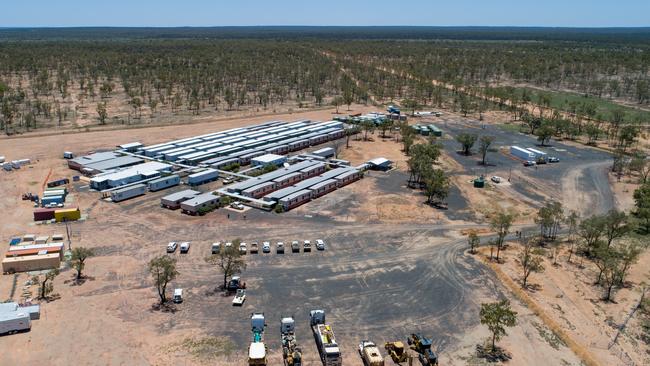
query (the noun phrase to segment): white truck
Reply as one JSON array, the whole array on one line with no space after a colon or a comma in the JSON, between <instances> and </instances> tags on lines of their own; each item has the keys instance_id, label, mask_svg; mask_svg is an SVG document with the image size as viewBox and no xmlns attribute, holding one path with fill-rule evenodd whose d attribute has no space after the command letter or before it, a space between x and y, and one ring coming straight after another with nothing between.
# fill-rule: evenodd
<instances>
[{"instance_id":1,"label":"white truck","mask_svg":"<svg viewBox=\"0 0 650 366\"><path fill-rule=\"evenodd\" d=\"M312 310L310 313L310 323L315 340L323 366L342 366L342 359L340 349L336 341L334 333L330 325L326 323L324 310Z\"/></svg>"},{"instance_id":2,"label":"white truck","mask_svg":"<svg viewBox=\"0 0 650 366\"><path fill-rule=\"evenodd\" d=\"M302 354L300 349L297 344L295 332L295 321L293 317L283 317L281 320L281 336L284 362L284 366L302 366Z\"/></svg>"},{"instance_id":3,"label":"white truck","mask_svg":"<svg viewBox=\"0 0 650 366\"><path fill-rule=\"evenodd\" d=\"M385 365L383 357L380 353L378 348L373 342L366 340L362 340L359 345L359 352L363 362L365 366L383 366Z\"/></svg>"},{"instance_id":4,"label":"white truck","mask_svg":"<svg viewBox=\"0 0 650 366\"><path fill-rule=\"evenodd\" d=\"M248 366L267 366L266 351L266 347L263 341L263 333L266 325L265 320L264 313L253 313L251 316L251 326L253 335L249 349Z\"/></svg>"}]
</instances>

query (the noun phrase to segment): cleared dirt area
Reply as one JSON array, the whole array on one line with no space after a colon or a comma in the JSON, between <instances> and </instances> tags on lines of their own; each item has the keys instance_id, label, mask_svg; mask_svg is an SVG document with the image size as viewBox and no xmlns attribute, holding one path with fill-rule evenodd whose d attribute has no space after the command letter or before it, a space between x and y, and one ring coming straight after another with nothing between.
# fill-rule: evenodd
<instances>
[{"instance_id":1,"label":"cleared dirt area","mask_svg":"<svg viewBox=\"0 0 650 366\"><path fill-rule=\"evenodd\" d=\"M379 344L393 340L404 340L410 332L421 332L433 339L443 365L479 365L484 363L473 356L475 347L490 336L478 319L479 304L509 295L487 268L476 258L463 254L467 239L458 233L469 228L485 228L486 224L477 224L475 202L486 198L486 208L503 196L502 205L519 209L533 195L505 185L488 188L480 199L460 184L470 177L457 175L446 212L426 206L421 192L405 188L408 177L400 144L375 133L372 141L351 141L350 149L342 148L340 158L351 160L354 165L380 155L396 162L396 169L389 172L370 172L361 180L282 215L250 209L245 214L222 209L201 217L191 217L159 207L159 198L179 188L153 193L117 204L102 201L81 182L71 185L71 199L88 219L71 224L72 245L95 248L96 256L88 260L85 272L90 278L80 286L71 285L72 270L64 270L53 284L59 299L43 304L41 320L34 321L32 331L2 338L2 346L15 351L0 354L0 364L74 364L149 365L188 364L243 365L250 336L250 312L265 311L268 326L265 336L272 366L282 362L278 324L282 315L295 315L299 339L308 365L317 365L317 351L308 326L308 310L324 308L341 346L345 365L361 365L355 346L365 337ZM20 200L21 192L39 193L46 179L73 175L62 158L63 151L85 152L132 141L148 144L269 120L263 117L186 125L7 139L1 139L2 153L11 159L30 157L35 163L13 173L0 172L1 210L9 213L0 229L0 238L6 242L12 235L66 233L63 224L34 225L31 204ZM214 290L222 279L217 269L205 263L211 242L236 238L249 242L325 239L327 246L325 252L247 255L248 268L242 275L248 286L248 298L242 308L231 307L231 299ZM520 319L501 344L513 354L513 365L580 365L580 360L566 347L548 342L544 325L529 309L515 301L513 305ZM169 288L183 287L186 301L173 312L162 312L151 309L157 298L145 265L151 259L164 253L167 241L193 241L189 254L175 253L180 275ZM279 120L330 119L332 110L272 117ZM441 163L454 171L474 162L448 153ZM14 275L0 276L0 300L10 299ZM17 301L29 276L20 273L13 299ZM372 110L354 106L355 113ZM37 287L24 288L34 294Z\"/></svg>"},{"instance_id":2,"label":"cleared dirt area","mask_svg":"<svg viewBox=\"0 0 650 366\"><path fill-rule=\"evenodd\" d=\"M648 280L647 264L650 259L650 252L646 251L630 272L627 285L615 293L613 302L602 302L603 288L594 284L599 271L593 263L573 254L571 263L568 262L568 253L565 249L559 254L558 265L554 265L549 258L544 258L544 273L531 275L529 281L534 290L525 291L562 329L601 365L644 365L649 363L648 345L639 339L638 313L634 311L639 301L643 287L642 283ZM497 265L519 285L522 270L517 258L520 246L512 241L509 248L504 253L504 263ZM630 322L625 324L627 318L635 314ZM626 327L616 336L624 323Z\"/></svg>"}]
</instances>

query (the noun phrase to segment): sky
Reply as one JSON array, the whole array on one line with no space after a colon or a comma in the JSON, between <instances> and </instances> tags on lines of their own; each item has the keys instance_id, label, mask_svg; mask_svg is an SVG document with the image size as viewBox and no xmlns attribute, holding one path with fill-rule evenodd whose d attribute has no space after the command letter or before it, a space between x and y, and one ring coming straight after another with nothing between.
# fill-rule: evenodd
<instances>
[{"instance_id":1,"label":"sky","mask_svg":"<svg viewBox=\"0 0 650 366\"><path fill-rule=\"evenodd\" d=\"M365 25L462 26L538 26L563 27L650 27L650 0L403 0L321 0L317 1L301 0L139 0L4 0L0 8L0 27L57 27L80 26L140 26L145 27L286 25Z\"/></svg>"}]
</instances>

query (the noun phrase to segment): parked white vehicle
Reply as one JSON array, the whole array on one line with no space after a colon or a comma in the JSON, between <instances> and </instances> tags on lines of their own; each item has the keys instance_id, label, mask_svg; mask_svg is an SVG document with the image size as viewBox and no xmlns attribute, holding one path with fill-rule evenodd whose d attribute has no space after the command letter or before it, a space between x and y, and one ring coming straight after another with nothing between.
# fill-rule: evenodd
<instances>
[{"instance_id":1,"label":"parked white vehicle","mask_svg":"<svg viewBox=\"0 0 650 366\"><path fill-rule=\"evenodd\" d=\"M175 242L169 242L167 246L167 253L174 253L176 250L178 246L179 245Z\"/></svg>"},{"instance_id":2,"label":"parked white vehicle","mask_svg":"<svg viewBox=\"0 0 650 366\"><path fill-rule=\"evenodd\" d=\"M246 298L246 290L244 289L238 289L235 296L232 301L233 306L242 306Z\"/></svg>"},{"instance_id":3,"label":"parked white vehicle","mask_svg":"<svg viewBox=\"0 0 650 366\"><path fill-rule=\"evenodd\" d=\"M262 247L262 249L263 253L270 253L271 249L270 242L263 242Z\"/></svg>"},{"instance_id":4,"label":"parked white vehicle","mask_svg":"<svg viewBox=\"0 0 650 366\"><path fill-rule=\"evenodd\" d=\"M276 253L279 254L284 254L284 243L282 242L277 242L276 247Z\"/></svg>"},{"instance_id":5,"label":"parked white vehicle","mask_svg":"<svg viewBox=\"0 0 650 366\"><path fill-rule=\"evenodd\" d=\"M501 177L497 176L492 176L491 179L494 183L501 183L502 179Z\"/></svg>"},{"instance_id":6,"label":"parked white vehicle","mask_svg":"<svg viewBox=\"0 0 650 366\"><path fill-rule=\"evenodd\" d=\"M182 303L183 301L183 291L181 288L177 288L174 290L173 301L175 303Z\"/></svg>"},{"instance_id":7,"label":"parked white vehicle","mask_svg":"<svg viewBox=\"0 0 650 366\"><path fill-rule=\"evenodd\" d=\"M238 210L242 210L244 209L244 205L240 202L238 201L234 201L236 202L231 203L230 207Z\"/></svg>"},{"instance_id":8,"label":"parked white vehicle","mask_svg":"<svg viewBox=\"0 0 650 366\"><path fill-rule=\"evenodd\" d=\"M306 252L311 252L311 244L310 240L304 240L303 247L303 251Z\"/></svg>"},{"instance_id":9,"label":"parked white vehicle","mask_svg":"<svg viewBox=\"0 0 650 366\"><path fill-rule=\"evenodd\" d=\"M241 242L239 246L239 253L242 254L246 254L247 252L247 244L245 242Z\"/></svg>"},{"instance_id":10,"label":"parked white vehicle","mask_svg":"<svg viewBox=\"0 0 650 366\"><path fill-rule=\"evenodd\" d=\"M190 248L190 242L184 242L180 244L180 253L188 253Z\"/></svg>"},{"instance_id":11,"label":"parked white vehicle","mask_svg":"<svg viewBox=\"0 0 650 366\"><path fill-rule=\"evenodd\" d=\"M316 241L316 248L321 251L325 250L325 242L323 240L319 239L317 240Z\"/></svg>"},{"instance_id":12,"label":"parked white vehicle","mask_svg":"<svg viewBox=\"0 0 650 366\"><path fill-rule=\"evenodd\" d=\"M219 242L215 242L217 243L213 243L211 247L211 253L213 254L217 254L219 253L221 248L221 243Z\"/></svg>"}]
</instances>

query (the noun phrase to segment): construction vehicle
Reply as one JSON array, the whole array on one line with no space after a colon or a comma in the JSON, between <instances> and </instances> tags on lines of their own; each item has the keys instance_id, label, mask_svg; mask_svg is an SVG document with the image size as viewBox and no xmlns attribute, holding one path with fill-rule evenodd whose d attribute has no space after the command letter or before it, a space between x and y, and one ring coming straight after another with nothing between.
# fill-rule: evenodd
<instances>
[{"instance_id":1,"label":"construction vehicle","mask_svg":"<svg viewBox=\"0 0 650 366\"><path fill-rule=\"evenodd\" d=\"M432 340L423 336L420 334L413 333L415 334L411 334L407 341L411 348L418 353L418 358L420 362L423 366L429 366L438 365L438 360L436 355L431 348L432 344Z\"/></svg>"},{"instance_id":2,"label":"construction vehicle","mask_svg":"<svg viewBox=\"0 0 650 366\"><path fill-rule=\"evenodd\" d=\"M400 364L408 360L408 354L402 341L395 341L393 342L389 342L385 343L384 347L395 364Z\"/></svg>"},{"instance_id":3,"label":"construction vehicle","mask_svg":"<svg viewBox=\"0 0 650 366\"><path fill-rule=\"evenodd\" d=\"M267 365L266 352L266 347L263 341L263 333L266 326L264 313L252 313L251 318L252 340L249 349L248 366L263 366Z\"/></svg>"},{"instance_id":4,"label":"construction vehicle","mask_svg":"<svg viewBox=\"0 0 650 366\"><path fill-rule=\"evenodd\" d=\"M342 359L340 349L336 342L334 333L330 325L326 323L324 310L312 310L310 313L310 324L315 340L323 366L342 366Z\"/></svg>"},{"instance_id":5,"label":"construction vehicle","mask_svg":"<svg viewBox=\"0 0 650 366\"><path fill-rule=\"evenodd\" d=\"M283 317L281 320L281 336L283 353L284 365L287 366L302 366L302 353L300 348L298 347L295 334L295 321L293 317Z\"/></svg>"},{"instance_id":6,"label":"construction vehicle","mask_svg":"<svg viewBox=\"0 0 650 366\"><path fill-rule=\"evenodd\" d=\"M372 342L367 340L362 340L359 345L359 353L365 366L385 366L384 360L382 356L379 351L378 347Z\"/></svg>"}]
</instances>

